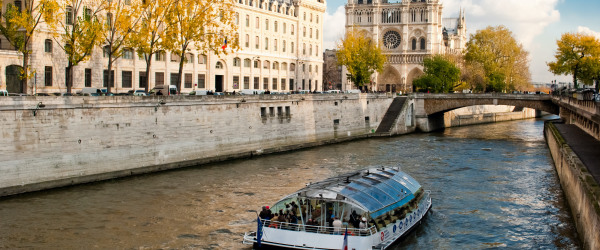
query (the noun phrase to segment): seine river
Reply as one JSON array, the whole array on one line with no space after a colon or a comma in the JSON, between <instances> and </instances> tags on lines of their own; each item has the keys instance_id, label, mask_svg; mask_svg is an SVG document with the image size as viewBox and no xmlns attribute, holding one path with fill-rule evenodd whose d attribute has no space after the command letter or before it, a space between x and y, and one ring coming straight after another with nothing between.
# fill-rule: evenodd
<instances>
[{"instance_id":1,"label":"seine river","mask_svg":"<svg viewBox=\"0 0 600 250\"><path fill-rule=\"evenodd\" d=\"M397 245L396 249L473 249L496 248L527 249L579 249L580 245L542 133L543 120L527 120L447 129L440 133L417 134L388 138L363 140L244 160L240 160L46 191L0 199L0 248L13 249L250 249L241 243L243 232L255 229L256 210L265 205L271 205L283 196L303 187L306 183L369 166L399 166L432 192L433 208L426 220L413 234Z\"/></svg>"}]
</instances>

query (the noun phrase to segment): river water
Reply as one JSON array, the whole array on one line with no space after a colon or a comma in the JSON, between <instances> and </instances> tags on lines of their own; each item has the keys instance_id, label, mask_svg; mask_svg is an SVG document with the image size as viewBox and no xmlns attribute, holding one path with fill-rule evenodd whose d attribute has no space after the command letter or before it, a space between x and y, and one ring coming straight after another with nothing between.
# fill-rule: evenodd
<instances>
[{"instance_id":1,"label":"river water","mask_svg":"<svg viewBox=\"0 0 600 250\"><path fill-rule=\"evenodd\" d=\"M0 248L17 249L250 249L241 243L243 232L255 229L256 210L265 205L271 205L285 195L303 187L307 183L368 166L398 166L418 180L425 189L431 190L433 207L425 222L411 235L397 245L395 249L481 249L485 248L552 249L580 249L575 228L543 137L543 120L526 120L446 129L442 132L363 140L241 160L227 162L21 195L0 199Z\"/></svg>"}]
</instances>

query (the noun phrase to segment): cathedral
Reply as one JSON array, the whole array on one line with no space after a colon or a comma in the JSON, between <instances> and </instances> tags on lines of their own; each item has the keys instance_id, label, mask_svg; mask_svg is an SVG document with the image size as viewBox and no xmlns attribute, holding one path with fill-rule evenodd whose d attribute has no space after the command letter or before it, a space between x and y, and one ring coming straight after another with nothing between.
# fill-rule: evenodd
<instances>
[{"instance_id":1,"label":"cathedral","mask_svg":"<svg viewBox=\"0 0 600 250\"><path fill-rule=\"evenodd\" d=\"M392 3L387 0L348 0L346 7L346 29L357 28L364 31L383 47L383 52L387 57L383 72L374 74L371 78L370 90L392 92L412 92L412 81L423 74L423 58L437 54L460 53L464 50L467 39L464 13L461 9L458 18L442 18L442 12L443 6L440 0L401 0ZM344 83L349 85L347 78Z\"/></svg>"}]
</instances>

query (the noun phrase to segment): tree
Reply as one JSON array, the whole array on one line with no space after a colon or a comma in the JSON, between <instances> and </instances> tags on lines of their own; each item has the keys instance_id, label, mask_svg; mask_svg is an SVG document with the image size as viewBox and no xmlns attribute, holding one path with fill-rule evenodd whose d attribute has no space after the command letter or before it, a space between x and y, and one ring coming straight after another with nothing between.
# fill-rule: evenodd
<instances>
[{"instance_id":1,"label":"tree","mask_svg":"<svg viewBox=\"0 0 600 250\"><path fill-rule=\"evenodd\" d=\"M548 66L551 72L558 75L566 75L571 74L573 77L574 87L578 89L578 80L588 83L600 80L600 41L593 36L582 33L566 33L562 35L560 40L557 40L557 44L558 48L555 54L556 61L547 63Z\"/></svg>"},{"instance_id":2,"label":"tree","mask_svg":"<svg viewBox=\"0 0 600 250\"><path fill-rule=\"evenodd\" d=\"M239 40L238 36L235 32L237 28L236 22L239 22L239 16L233 10L233 1L229 0L179 0L173 4L173 10L168 13L166 20L167 28L166 30L167 36L163 38L163 42L168 49L174 54L179 55L179 67L177 88L181 91L181 84L183 80L183 65L188 60L186 56L192 44L194 44L196 50L204 54L210 51L217 55L222 53L226 53L225 47L221 50L222 46L226 43L233 51L239 48Z\"/></svg>"},{"instance_id":3,"label":"tree","mask_svg":"<svg viewBox=\"0 0 600 250\"><path fill-rule=\"evenodd\" d=\"M516 89L521 90L529 87L531 76L529 70L528 52L516 40L513 36L512 32L503 26L491 27L482 30L478 30L475 34L471 35L467 45L465 57L466 62L474 69L482 68L484 75L484 91L507 91ZM498 83L502 80L503 84ZM476 80L476 77L471 78ZM503 88L499 89L500 85Z\"/></svg>"},{"instance_id":4,"label":"tree","mask_svg":"<svg viewBox=\"0 0 600 250\"><path fill-rule=\"evenodd\" d=\"M175 0L144 0L139 6L138 12L140 16L141 24L135 27L135 31L131 36L129 42L136 49L137 53L140 57L143 57L146 63L145 91L148 93L151 73L150 71L153 55L164 52L165 47L163 43L166 39L167 35L166 36L165 22L167 17L173 9Z\"/></svg>"},{"instance_id":5,"label":"tree","mask_svg":"<svg viewBox=\"0 0 600 250\"><path fill-rule=\"evenodd\" d=\"M12 3L7 4L7 9L3 14L4 20L0 20L0 33L8 40L9 44L21 53L23 57L23 62L21 75L23 91L26 94L28 87L28 80L32 77L34 72L30 72L29 66L29 62L31 54L31 44L33 37L41 30L37 28L44 22L49 28L55 24L56 20L53 14L58 10L58 3L54 0L24 0L22 3L23 6L16 6ZM2 1L0 6L4 6L4 1Z\"/></svg>"},{"instance_id":6,"label":"tree","mask_svg":"<svg viewBox=\"0 0 600 250\"><path fill-rule=\"evenodd\" d=\"M108 65L107 74L105 74L107 87L107 92L111 92L111 86L114 81L113 76L112 66L115 61L122 56L125 46L128 42L129 37L134 30L139 20L139 13L135 10L140 1L135 1L133 6L130 0L111 0L105 2L105 9L106 15L101 18L104 27L101 36L104 47L102 48L104 56L108 58Z\"/></svg>"},{"instance_id":7,"label":"tree","mask_svg":"<svg viewBox=\"0 0 600 250\"><path fill-rule=\"evenodd\" d=\"M417 91L439 93L447 93L454 90L454 88L461 85L460 78L460 69L451 62L440 55L436 55L435 57L424 59L424 75L413 81L413 85L416 87Z\"/></svg>"},{"instance_id":8,"label":"tree","mask_svg":"<svg viewBox=\"0 0 600 250\"><path fill-rule=\"evenodd\" d=\"M367 37L365 33L354 28L348 30L345 36L338 45L336 54L339 65L346 65L348 72L348 76L358 89L369 83L371 75L376 71L381 73L386 59L385 55L383 55L381 47L371 39Z\"/></svg>"},{"instance_id":9,"label":"tree","mask_svg":"<svg viewBox=\"0 0 600 250\"><path fill-rule=\"evenodd\" d=\"M97 17L98 13L103 9L103 2L100 0L62 0L59 4L61 12L59 14L54 39L55 41L65 53L67 58L66 77L66 81L67 93L71 93L73 84L74 67L81 62L86 61L93 52L93 48L99 44L102 30L102 26Z\"/></svg>"}]
</instances>

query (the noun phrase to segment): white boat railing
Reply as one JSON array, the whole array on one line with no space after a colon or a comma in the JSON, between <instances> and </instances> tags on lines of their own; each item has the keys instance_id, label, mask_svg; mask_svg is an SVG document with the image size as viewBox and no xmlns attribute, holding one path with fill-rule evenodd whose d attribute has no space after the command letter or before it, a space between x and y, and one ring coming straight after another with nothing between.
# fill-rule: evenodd
<instances>
[{"instance_id":1,"label":"white boat railing","mask_svg":"<svg viewBox=\"0 0 600 250\"><path fill-rule=\"evenodd\" d=\"M371 228L362 229L351 227L345 228L347 227L340 228L319 226L317 225L308 225L291 223L285 222L273 221L262 219L261 220L263 227L285 230L298 231L313 233L323 234L344 235L347 229L348 234L352 236L369 236L378 232L375 226L369 227Z\"/></svg>"}]
</instances>

